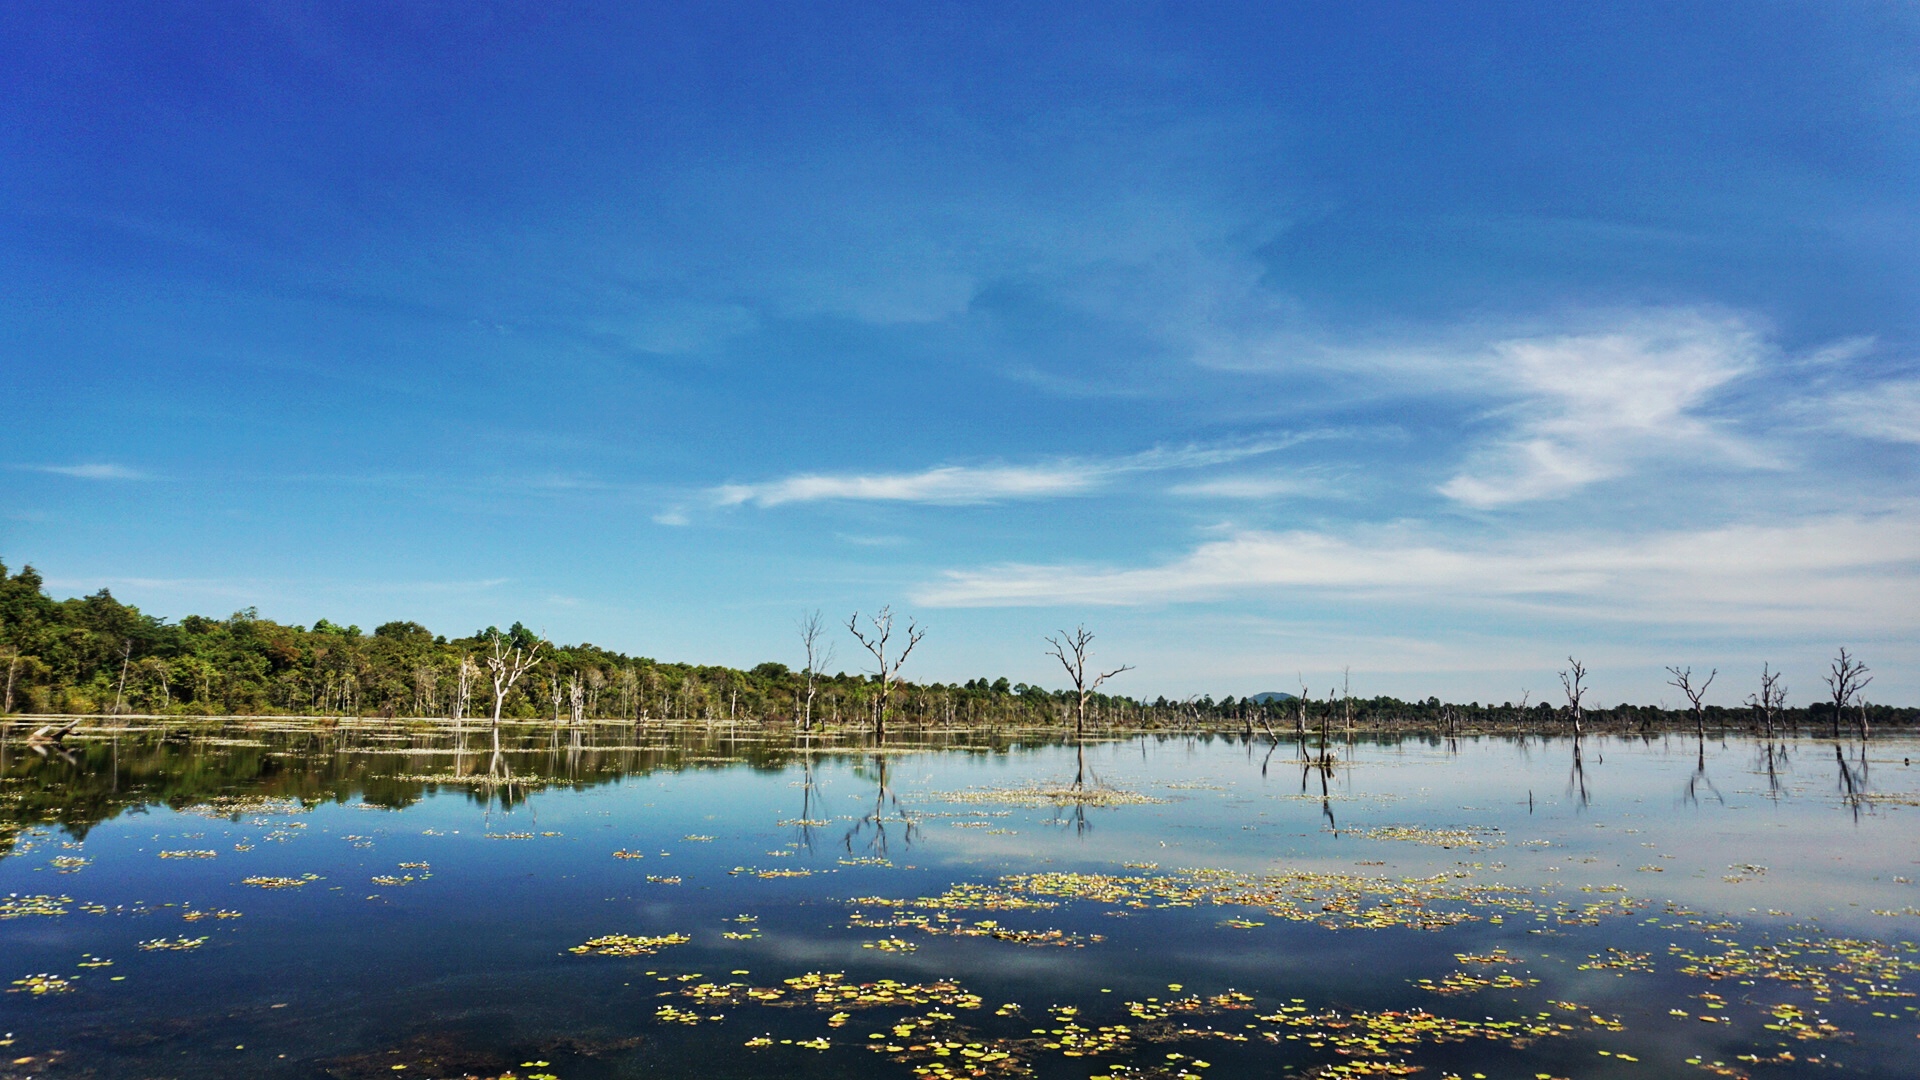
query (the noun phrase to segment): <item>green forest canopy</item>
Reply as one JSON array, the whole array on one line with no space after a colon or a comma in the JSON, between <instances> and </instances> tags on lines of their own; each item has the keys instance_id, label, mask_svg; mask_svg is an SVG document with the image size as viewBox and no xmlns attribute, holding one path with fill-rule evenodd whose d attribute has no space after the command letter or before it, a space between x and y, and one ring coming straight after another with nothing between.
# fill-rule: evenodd
<instances>
[{"instance_id":1,"label":"green forest canopy","mask_svg":"<svg viewBox=\"0 0 1920 1080\"><path fill-rule=\"evenodd\" d=\"M410 620L385 623L369 633L322 619L310 627L277 623L249 608L221 619L190 615L173 624L120 602L105 588L83 597L55 601L31 565L13 574L0 562L0 712L37 714L326 715L450 716L459 701L463 660L469 662L467 717L491 713L490 682L480 662L498 640L506 649L543 645L540 660L509 693L502 715L521 719L573 717L576 686L582 718L636 721L656 718L796 722L804 709L805 674L773 661L745 670L632 656L588 644L546 644L520 622L451 639ZM900 682L893 693L894 722L989 726L1066 723L1070 694L1001 678L953 684ZM1093 699L1089 716L1106 725L1155 727L1181 723L1292 726L1299 705L1285 700L1139 699L1101 693ZM1313 724L1337 710L1341 722L1431 725L1449 718L1478 727L1504 723L1538 727L1556 723L1559 711L1547 705L1445 705L1436 698L1411 703L1385 697L1314 705ZM878 696L875 676L841 673L819 675L812 713L817 722L867 723ZM1666 709L1625 705L1588 712L1592 722L1646 726L1673 722L1677 715ZM1875 724L1914 723L1920 710L1874 707ZM1710 709L1718 723L1746 723L1747 709ZM1807 710L1790 710L1787 721L1813 720Z\"/></svg>"}]
</instances>

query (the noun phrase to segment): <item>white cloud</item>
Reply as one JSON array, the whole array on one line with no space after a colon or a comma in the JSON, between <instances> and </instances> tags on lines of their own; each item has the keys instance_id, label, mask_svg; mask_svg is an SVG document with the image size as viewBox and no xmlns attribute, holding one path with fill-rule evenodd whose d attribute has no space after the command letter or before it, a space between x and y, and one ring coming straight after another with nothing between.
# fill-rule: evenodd
<instances>
[{"instance_id":1,"label":"white cloud","mask_svg":"<svg viewBox=\"0 0 1920 1080\"><path fill-rule=\"evenodd\" d=\"M1824 417L1823 427L1837 432L1883 441L1920 444L1920 379L1887 382L1868 390L1837 394L1815 404L1816 411Z\"/></svg>"},{"instance_id":2,"label":"white cloud","mask_svg":"<svg viewBox=\"0 0 1920 1080\"><path fill-rule=\"evenodd\" d=\"M1084 494L1124 474L1199 468L1241 460L1281 449L1309 436L1287 436L1234 445L1162 447L1118 458L1080 460L1068 459L1040 465L943 466L912 473L870 474L805 474L759 484L727 484L710 490L715 505L734 506L750 503L762 507L827 500L888 501L960 505Z\"/></svg>"},{"instance_id":3,"label":"white cloud","mask_svg":"<svg viewBox=\"0 0 1920 1080\"><path fill-rule=\"evenodd\" d=\"M1737 525L1608 541L1577 535L1539 535L1501 545L1451 543L1394 529L1340 536L1319 532L1240 531L1159 566L1131 569L1019 564L948 573L912 596L922 606L971 607L1140 604L1214 600L1259 592L1394 603L1498 606L1599 619L1749 628L1766 625L1852 630L1920 628L1920 517L1910 514L1878 518L1839 517L1786 524Z\"/></svg>"},{"instance_id":4,"label":"white cloud","mask_svg":"<svg viewBox=\"0 0 1920 1080\"><path fill-rule=\"evenodd\" d=\"M1765 348L1758 334L1738 320L1682 310L1638 316L1602 333L1512 339L1494 344L1485 358L1469 361L1492 390L1519 398L1503 415L1512 417L1512 429L1439 489L1443 495L1482 509L1564 495L1592 483L1624 475L1639 461L1662 455L1705 453L1751 466L1766 464L1762 454L1696 412L1720 388L1756 368Z\"/></svg>"},{"instance_id":5,"label":"white cloud","mask_svg":"<svg viewBox=\"0 0 1920 1080\"><path fill-rule=\"evenodd\" d=\"M910 474L844 475L801 475L759 485L725 485L713 490L715 503L725 506L749 503L767 508L788 503L830 500L894 501L959 504L982 503L1004 499L1076 494L1091 488L1101 477L1098 471L1082 465L1049 466L941 467Z\"/></svg>"},{"instance_id":6,"label":"white cloud","mask_svg":"<svg viewBox=\"0 0 1920 1080\"><path fill-rule=\"evenodd\" d=\"M1314 493L1320 491L1320 485L1297 476L1278 474L1256 474L1220 478L1177 485L1169 490L1175 495L1232 499L1261 500Z\"/></svg>"},{"instance_id":7,"label":"white cloud","mask_svg":"<svg viewBox=\"0 0 1920 1080\"><path fill-rule=\"evenodd\" d=\"M70 465L31 465L18 467L25 470L90 480L139 480L150 479L147 474L123 465L108 463L87 463Z\"/></svg>"}]
</instances>

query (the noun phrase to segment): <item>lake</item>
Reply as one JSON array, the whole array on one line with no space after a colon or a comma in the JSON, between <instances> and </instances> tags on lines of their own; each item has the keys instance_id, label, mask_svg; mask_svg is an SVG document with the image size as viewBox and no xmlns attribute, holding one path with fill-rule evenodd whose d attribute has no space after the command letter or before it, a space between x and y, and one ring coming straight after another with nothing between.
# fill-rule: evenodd
<instances>
[{"instance_id":1,"label":"lake","mask_svg":"<svg viewBox=\"0 0 1920 1080\"><path fill-rule=\"evenodd\" d=\"M1920 1059L1919 741L1654 737L1339 741L1329 748L1213 734L1155 734L1071 743L953 736L870 746L675 726L509 727L497 759L485 728L365 721L338 726L264 721L96 729L40 752L10 733L0 772L0 1077L748 1077L1427 1077L1914 1076Z\"/></svg>"}]
</instances>

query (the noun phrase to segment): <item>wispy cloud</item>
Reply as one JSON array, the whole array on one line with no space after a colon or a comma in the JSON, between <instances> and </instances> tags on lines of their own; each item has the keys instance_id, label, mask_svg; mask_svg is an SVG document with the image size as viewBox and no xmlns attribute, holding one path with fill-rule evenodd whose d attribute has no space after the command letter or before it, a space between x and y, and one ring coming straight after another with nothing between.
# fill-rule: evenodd
<instances>
[{"instance_id":1,"label":"wispy cloud","mask_svg":"<svg viewBox=\"0 0 1920 1080\"><path fill-rule=\"evenodd\" d=\"M754 505L764 507L829 500L904 502L961 505L1086 494L1126 474L1200 468L1242 460L1282 449L1311 436L1289 435L1229 445L1193 445L1154 448L1137 454L1101 459L1066 459L1032 465L942 466L911 473L848 474L804 474L759 484L731 484L713 488L709 493L715 506Z\"/></svg>"},{"instance_id":2,"label":"wispy cloud","mask_svg":"<svg viewBox=\"0 0 1920 1080\"><path fill-rule=\"evenodd\" d=\"M1176 495L1245 500L1263 500L1292 496L1322 493L1324 486L1315 480L1292 474L1256 474L1224 477L1175 485L1169 490Z\"/></svg>"},{"instance_id":3,"label":"wispy cloud","mask_svg":"<svg viewBox=\"0 0 1920 1080\"><path fill-rule=\"evenodd\" d=\"M1821 419L1821 426L1831 431L1883 441L1920 444L1920 378L1883 383L1871 389L1838 393L1809 406Z\"/></svg>"},{"instance_id":4,"label":"wispy cloud","mask_svg":"<svg viewBox=\"0 0 1920 1080\"><path fill-rule=\"evenodd\" d=\"M1765 464L1765 455L1697 412L1717 390L1755 368L1765 348L1758 334L1738 320L1683 310L1641 315L1600 333L1514 339L1495 343L1485 357L1474 362L1492 391L1519 399L1499 416L1511 417L1510 429L1440 488L1441 493L1468 506L1487 508L1564 495L1590 484L1625 474L1637 461L1661 454L1703 452L1749 465Z\"/></svg>"},{"instance_id":5,"label":"wispy cloud","mask_svg":"<svg viewBox=\"0 0 1920 1080\"><path fill-rule=\"evenodd\" d=\"M1500 605L1598 619L1750 627L1758 625L1912 630L1920 624L1920 518L1908 513L1880 518L1836 517L1783 524L1745 524L1608 541L1576 535L1535 535L1501 544L1465 544L1388 529L1344 537L1321 532L1239 531L1158 566L1131 569L1013 564L945 574L912 596L922 606L966 607L1142 604L1215 600L1254 592L1341 597L1372 602Z\"/></svg>"},{"instance_id":6,"label":"wispy cloud","mask_svg":"<svg viewBox=\"0 0 1920 1080\"><path fill-rule=\"evenodd\" d=\"M891 501L960 504L1075 494L1088 490L1102 477L1099 471L1085 465L1063 464L1051 466L939 467L915 473L855 475L806 474L758 485L725 485L713 490L714 501L722 507L750 503L763 507L827 500Z\"/></svg>"},{"instance_id":7,"label":"wispy cloud","mask_svg":"<svg viewBox=\"0 0 1920 1080\"><path fill-rule=\"evenodd\" d=\"M149 474L123 465L112 463L85 463L66 465L23 465L15 467L25 471L38 472L80 479L114 481L131 481L152 479Z\"/></svg>"}]
</instances>

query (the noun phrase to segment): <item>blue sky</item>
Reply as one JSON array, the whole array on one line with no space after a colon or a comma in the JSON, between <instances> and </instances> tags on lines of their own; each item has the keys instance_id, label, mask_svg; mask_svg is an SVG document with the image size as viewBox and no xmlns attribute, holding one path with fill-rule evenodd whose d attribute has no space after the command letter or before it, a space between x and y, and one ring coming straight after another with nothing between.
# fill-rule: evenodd
<instances>
[{"instance_id":1,"label":"blue sky","mask_svg":"<svg viewBox=\"0 0 1920 1080\"><path fill-rule=\"evenodd\" d=\"M595 5L286 3L165 5L116 2L8 4L0 23L0 559L35 563L62 594L102 587L169 618L253 606L285 622L419 620L444 633L521 619L551 635L674 660L797 663L796 619L894 605L931 629L907 676L1054 681L1041 635L1086 622L1101 656L1138 665L1113 687L1150 696L1328 687L1350 665L1356 692L1493 700L1546 697L1569 652L1587 662L1602 700L1673 701L1663 664L1721 669L1712 700L1735 704L1770 660L1804 703L1841 642L1875 667L1874 701L1920 698L1920 61L1920 16L1910 4Z\"/></svg>"}]
</instances>

